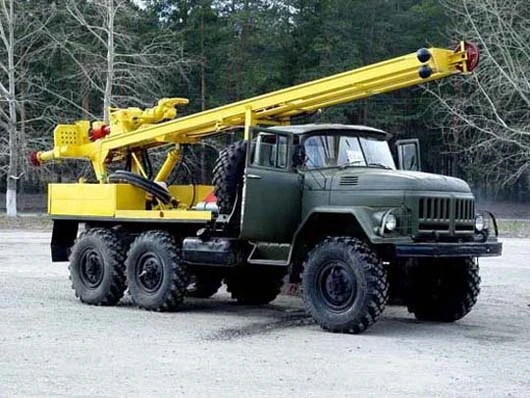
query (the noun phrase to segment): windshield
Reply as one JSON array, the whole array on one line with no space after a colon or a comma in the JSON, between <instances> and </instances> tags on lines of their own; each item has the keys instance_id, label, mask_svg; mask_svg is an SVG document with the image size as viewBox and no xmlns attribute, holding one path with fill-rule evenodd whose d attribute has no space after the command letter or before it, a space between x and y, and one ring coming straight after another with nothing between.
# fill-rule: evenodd
<instances>
[{"instance_id":1,"label":"windshield","mask_svg":"<svg viewBox=\"0 0 530 398\"><path fill-rule=\"evenodd\" d=\"M359 137L344 135L315 135L307 138L304 142L304 147L306 158L305 165L307 169L314 169L330 167L375 167L395 169L395 164L386 141L369 137Z\"/></svg>"}]
</instances>

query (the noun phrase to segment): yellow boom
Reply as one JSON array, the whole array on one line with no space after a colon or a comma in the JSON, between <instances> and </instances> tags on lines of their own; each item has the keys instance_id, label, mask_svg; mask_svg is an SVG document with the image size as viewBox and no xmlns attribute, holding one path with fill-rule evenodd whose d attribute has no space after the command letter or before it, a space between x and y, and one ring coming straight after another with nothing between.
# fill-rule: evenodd
<instances>
[{"instance_id":1,"label":"yellow boom","mask_svg":"<svg viewBox=\"0 0 530 398\"><path fill-rule=\"evenodd\" d=\"M70 125L58 125L54 132L54 146L53 150L32 154L32 160L38 164L56 159L79 158L91 161L98 180L102 183L106 181L106 164L132 154L135 170L142 174L141 166L135 154L141 150L160 145L177 144L176 149L170 152L155 180L162 182L179 160L178 144L193 143L237 126L245 126L245 139L249 138L249 127L257 125L289 124L290 118L297 115L391 91L458 74L471 72L478 61L478 51L474 45L462 42L455 50L435 48L421 49L417 52L266 94L177 119L176 106L186 104L188 100L179 98L162 99L156 107L144 110L138 108L110 109L110 126L104 126L102 122L91 123L83 121Z\"/></svg>"}]
</instances>

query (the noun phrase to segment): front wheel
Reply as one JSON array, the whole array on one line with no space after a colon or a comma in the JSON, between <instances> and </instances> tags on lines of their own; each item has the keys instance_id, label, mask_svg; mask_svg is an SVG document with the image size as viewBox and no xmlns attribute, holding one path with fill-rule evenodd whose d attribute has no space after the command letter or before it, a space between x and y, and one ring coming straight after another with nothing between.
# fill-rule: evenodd
<instances>
[{"instance_id":1,"label":"front wheel","mask_svg":"<svg viewBox=\"0 0 530 398\"><path fill-rule=\"evenodd\" d=\"M348 237L326 238L309 253L302 277L303 299L307 310L321 327L332 332L360 333L370 326L375 323L384 310L388 297L388 283L386 270L372 249L365 243L359 239Z\"/></svg>"},{"instance_id":2,"label":"front wheel","mask_svg":"<svg viewBox=\"0 0 530 398\"><path fill-rule=\"evenodd\" d=\"M476 303L480 290L479 266L473 258L442 258L440 259L424 259L415 261L409 265L407 273L409 286L407 290L406 301L409 312L413 313L418 320L442 322L453 322L462 318L468 313Z\"/></svg>"}]
</instances>

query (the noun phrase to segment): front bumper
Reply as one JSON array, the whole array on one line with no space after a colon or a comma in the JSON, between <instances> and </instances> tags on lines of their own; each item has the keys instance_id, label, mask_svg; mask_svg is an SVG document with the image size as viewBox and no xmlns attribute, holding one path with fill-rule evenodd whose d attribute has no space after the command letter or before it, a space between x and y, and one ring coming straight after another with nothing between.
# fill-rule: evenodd
<instances>
[{"instance_id":1,"label":"front bumper","mask_svg":"<svg viewBox=\"0 0 530 398\"><path fill-rule=\"evenodd\" d=\"M395 244L395 256L398 257L479 257L500 256L502 253L502 243L495 241L488 241L484 242L449 243L417 243Z\"/></svg>"}]
</instances>

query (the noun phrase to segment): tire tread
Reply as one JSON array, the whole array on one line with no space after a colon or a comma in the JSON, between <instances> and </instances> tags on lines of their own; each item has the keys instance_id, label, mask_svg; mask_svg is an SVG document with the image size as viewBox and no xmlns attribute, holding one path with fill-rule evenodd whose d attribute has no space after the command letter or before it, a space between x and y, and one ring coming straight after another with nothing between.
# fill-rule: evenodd
<instances>
[{"instance_id":1,"label":"tire tread","mask_svg":"<svg viewBox=\"0 0 530 398\"><path fill-rule=\"evenodd\" d=\"M388 300L389 285L386 270L376 254L364 241L353 237L343 236L338 237L328 237L315 246L309 253L307 257L306 265L316 253L324 248L331 250L345 251L352 256L358 254L361 263L365 274L368 286L368 292L367 299L360 313L346 325L340 326L336 326L330 319L326 319L315 312L315 311L304 291L304 302L306 311L312 315L323 329L333 332L337 332L357 334L362 332L375 323L379 318L383 312Z\"/></svg>"},{"instance_id":2,"label":"tire tread","mask_svg":"<svg viewBox=\"0 0 530 398\"><path fill-rule=\"evenodd\" d=\"M116 232L106 228L88 228L80 234L76 241L76 245L85 239L93 237L102 241L111 255L112 261L111 267L112 269L111 284L108 290L100 301L96 302L88 302L83 298L79 288L75 286L72 276L72 255L76 255L75 245L71 255L70 262L68 267L70 274L69 278L72 282L72 287L77 298L84 303L92 305L111 306L117 304L123 296L127 286L125 262L127 248L120 235Z\"/></svg>"},{"instance_id":3,"label":"tire tread","mask_svg":"<svg viewBox=\"0 0 530 398\"><path fill-rule=\"evenodd\" d=\"M169 286L161 296L158 304L154 306L143 304L140 298L136 297L131 291L132 300L142 309L161 312L174 311L182 302L186 293L189 277L186 266L182 265L178 248L172 235L165 231L157 230L150 230L139 235L131 245L128 256L130 255L137 245L156 242L165 251L169 254L170 258L170 273L169 271L170 282ZM135 265L127 263L128 268Z\"/></svg>"}]
</instances>

